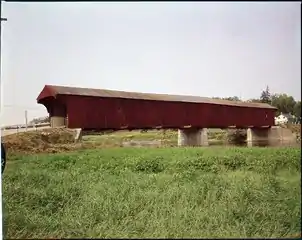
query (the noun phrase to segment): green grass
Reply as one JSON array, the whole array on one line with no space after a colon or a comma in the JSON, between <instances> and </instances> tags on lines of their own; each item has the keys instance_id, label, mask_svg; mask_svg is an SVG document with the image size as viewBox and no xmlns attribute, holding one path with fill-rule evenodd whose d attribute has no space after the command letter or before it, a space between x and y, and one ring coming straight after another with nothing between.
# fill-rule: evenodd
<instances>
[{"instance_id":1,"label":"green grass","mask_svg":"<svg viewBox=\"0 0 302 240\"><path fill-rule=\"evenodd\" d=\"M173 238L190 237L194 238L207 237L280 237L296 235L301 233L301 164L300 160L301 150L297 148L214 148L161 148L157 149L135 148L123 148L81 151L69 154L40 155L15 157L8 163L3 180L5 233L7 238L67 238L96 237L119 238L134 237Z\"/></svg>"}]
</instances>

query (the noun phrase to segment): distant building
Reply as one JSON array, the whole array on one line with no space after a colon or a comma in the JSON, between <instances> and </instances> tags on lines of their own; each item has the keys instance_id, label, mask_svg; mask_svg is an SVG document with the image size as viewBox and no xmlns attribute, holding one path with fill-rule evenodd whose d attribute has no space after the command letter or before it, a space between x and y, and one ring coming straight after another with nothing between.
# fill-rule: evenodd
<instances>
[{"instance_id":1,"label":"distant building","mask_svg":"<svg viewBox=\"0 0 302 240\"><path fill-rule=\"evenodd\" d=\"M289 114L281 113L279 116L275 117L275 124L278 125L290 123L295 123L296 121L296 117L291 114Z\"/></svg>"}]
</instances>

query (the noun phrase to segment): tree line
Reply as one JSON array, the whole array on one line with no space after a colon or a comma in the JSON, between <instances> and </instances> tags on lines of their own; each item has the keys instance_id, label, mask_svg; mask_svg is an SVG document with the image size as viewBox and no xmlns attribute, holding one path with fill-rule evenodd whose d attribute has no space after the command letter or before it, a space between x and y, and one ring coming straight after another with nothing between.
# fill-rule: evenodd
<instances>
[{"instance_id":1,"label":"tree line","mask_svg":"<svg viewBox=\"0 0 302 240\"><path fill-rule=\"evenodd\" d=\"M49 116L45 116L43 117L35 118L30 121L29 123L30 125L42 123L49 123L50 121L50 120Z\"/></svg>"},{"instance_id":2,"label":"tree line","mask_svg":"<svg viewBox=\"0 0 302 240\"><path fill-rule=\"evenodd\" d=\"M277 115L281 113L287 114L291 114L297 118L297 119L301 119L301 101L296 101L293 96L291 96L285 93L277 94L271 94L268 85L265 90L263 90L259 96L259 98L251 99L247 100L246 102L262 103L266 103L271 105L277 108L276 116ZM234 96L232 97L221 98L215 97L215 99L221 99L235 101L241 101L238 96Z\"/></svg>"}]
</instances>

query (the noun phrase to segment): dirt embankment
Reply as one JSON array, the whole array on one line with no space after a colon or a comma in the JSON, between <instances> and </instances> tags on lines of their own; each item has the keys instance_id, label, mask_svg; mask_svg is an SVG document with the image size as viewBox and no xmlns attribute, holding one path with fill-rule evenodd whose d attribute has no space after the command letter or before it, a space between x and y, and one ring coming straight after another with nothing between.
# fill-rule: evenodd
<instances>
[{"instance_id":1,"label":"dirt embankment","mask_svg":"<svg viewBox=\"0 0 302 240\"><path fill-rule=\"evenodd\" d=\"M51 128L47 129L17 133L9 135L2 137L2 141L5 145L8 152L19 153L52 153L73 150L81 147L81 143L75 143L75 131L70 129L62 128Z\"/></svg>"},{"instance_id":2,"label":"dirt embankment","mask_svg":"<svg viewBox=\"0 0 302 240\"><path fill-rule=\"evenodd\" d=\"M292 130L293 133L300 134L301 136L301 124L289 124L286 126L284 126Z\"/></svg>"}]
</instances>

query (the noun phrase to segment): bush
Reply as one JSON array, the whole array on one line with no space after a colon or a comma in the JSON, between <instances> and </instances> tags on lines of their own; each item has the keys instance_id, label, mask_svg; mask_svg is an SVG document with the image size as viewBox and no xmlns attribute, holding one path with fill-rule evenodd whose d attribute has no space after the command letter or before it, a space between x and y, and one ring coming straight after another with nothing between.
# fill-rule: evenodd
<instances>
[{"instance_id":1,"label":"bush","mask_svg":"<svg viewBox=\"0 0 302 240\"><path fill-rule=\"evenodd\" d=\"M164 170L164 166L162 162L163 160L163 158L161 157L155 157L154 159L150 158L142 158L136 163L135 167L135 171L141 172L152 173L158 173L163 171Z\"/></svg>"},{"instance_id":2,"label":"bush","mask_svg":"<svg viewBox=\"0 0 302 240\"><path fill-rule=\"evenodd\" d=\"M234 130L228 130L227 135L227 141L229 144L236 145L245 145L246 143L247 134L247 130L243 129L236 129Z\"/></svg>"}]
</instances>

